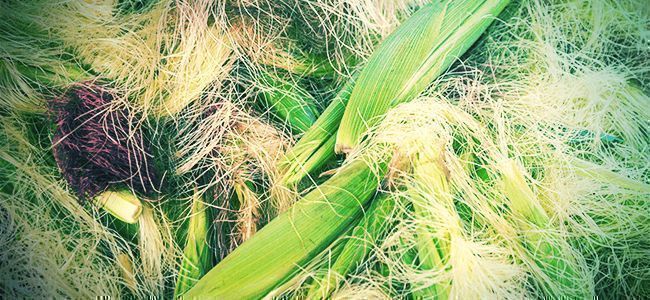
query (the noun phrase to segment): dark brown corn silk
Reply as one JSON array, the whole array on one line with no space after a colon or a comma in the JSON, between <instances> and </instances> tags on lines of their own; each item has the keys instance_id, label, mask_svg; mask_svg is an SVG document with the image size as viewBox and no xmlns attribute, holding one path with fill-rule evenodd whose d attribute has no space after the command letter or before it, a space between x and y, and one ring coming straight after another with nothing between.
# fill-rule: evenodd
<instances>
[{"instance_id":1,"label":"dark brown corn silk","mask_svg":"<svg viewBox=\"0 0 650 300\"><path fill-rule=\"evenodd\" d=\"M127 108L117 108L109 104L114 98L114 94L100 86L89 84L82 84L71 88L62 96L50 101L49 106L56 127L53 139L53 154L62 174L81 201L89 199L106 190L112 185L127 185L134 191L145 194L154 191L160 184L158 175L153 168L150 146L146 143L140 130L131 120Z\"/></svg>"}]
</instances>

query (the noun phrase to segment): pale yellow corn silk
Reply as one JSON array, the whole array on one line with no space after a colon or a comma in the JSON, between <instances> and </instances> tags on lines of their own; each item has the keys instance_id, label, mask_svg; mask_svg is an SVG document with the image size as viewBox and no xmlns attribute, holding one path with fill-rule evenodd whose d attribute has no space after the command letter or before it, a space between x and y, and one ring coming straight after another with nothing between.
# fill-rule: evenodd
<instances>
[{"instance_id":1,"label":"pale yellow corn silk","mask_svg":"<svg viewBox=\"0 0 650 300\"><path fill-rule=\"evenodd\" d=\"M259 221L261 212L261 205L260 200L256 193L246 184L247 182L240 179L234 183L233 189L237 198L239 206L237 224L237 230L239 234L236 242L239 244L244 242L254 235L257 230L257 222Z\"/></svg>"},{"instance_id":2,"label":"pale yellow corn silk","mask_svg":"<svg viewBox=\"0 0 650 300\"><path fill-rule=\"evenodd\" d=\"M163 295L165 286L164 277L169 271L177 272L177 259L181 254L179 245L174 243L171 226L165 216L159 208L144 206L139 222L139 231L138 248L140 255L140 262L137 274L142 278L143 284L150 293L157 295Z\"/></svg>"},{"instance_id":3,"label":"pale yellow corn silk","mask_svg":"<svg viewBox=\"0 0 650 300\"><path fill-rule=\"evenodd\" d=\"M647 128L650 124L650 116L647 107L650 99L647 93L647 77L650 72L650 63L646 58L650 53L647 43L649 18L647 8L640 8L642 1L570 1L560 4L550 4L534 0L526 1L521 13L525 18L513 18L494 35L494 40L488 42L486 49L492 54L488 63L502 74L508 74L509 81L501 82L504 96L517 122L542 122L551 127L560 127L571 131L589 130L593 135L591 146L595 150L602 146L601 134L614 135L638 150L648 148ZM648 156L647 151L639 151L638 155L628 155L638 163L642 163Z\"/></svg>"},{"instance_id":4,"label":"pale yellow corn silk","mask_svg":"<svg viewBox=\"0 0 650 300\"><path fill-rule=\"evenodd\" d=\"M134 251L121 237L102 222L101 214L107 214L97 207L83 207L66 187L56 168L47 163L49 152L32 143L25 134L27 130L25 121L13 116L8 116L2 120L0 156L3 165L0 169L4 176L11 176L11 184L15 187L11 193L3 192L0 198L3 221L1 238L3 263L11 260L12 264L1 264L5 295L9 297L79 297L84 298L102 295L118 297L126 285L134 296L144 297L155 292L146 288L147 282L139 278L134 282L134 274L140 272ZM58 217L65 214L64 220Z\"/></svg>"},{"instance_id":5,"label":"pale yellow corn silk","mask_svg":"<svg viewBox=\"0 0 650 300\"><path fill-rule=\"evenodd\" d=\"M187 122L179 127L180 134L176 141L178 162L176 172L188 178L184 186L197 185L200 193L204 193L210 189L215 188L219 191L218 196L232 199L239 202L235 229L232 233L234 238L229 248L233 249L255 233L260 220L271 218L288 208L296 198L290 191L278 188L279 174L277 166L283 152L289 142L289 138L273 127L242 109L235 103L223 98L223 101L212 107L207 107L209 114L199 110L181 115ZM270 190L279 191L285 196L271 198L270 193L262 192ZM262 205L270 201L270 209L262 210ZM262 183L255 183L258 187L253 191L252 183L257 181ZM216 175L209 178L204 177L212 172Z\"/></svg>"},{"instance_id":6,"label":"pale yellow corn silk","mask_svg":"<svg viewBox=\"0 0 650 300\"><path fill-rule=\"evenodd\" d=\"M457 155L452 147L453 141L462 142L462 151L472 154L485 160L493 160L498 153L486 128L469 114L443 100L429 99L399 106L387 114L385 119L377 129L372 143L392 144L403 158L412 162L412 170L399 171L396 180L398 185L406 186L406 191L394 191L395 195L404 200L397 202L403 205L413 204L421 213L407 213L406 220L395 220L405 228L398 230L400 238L388 238L380 249L387 250L396 243L406 243L407 247L417 248L421 235L426 234L437 240L442 247L442 268L423 270L402 264L402 252L387 251L383 261L395 270L395 275L399 280L416 282L419 288L451 283L446 292L452 297L487 297L491 296L514 297L525 294L526 267L513 258L519 247L512 224L494 209L505 201L498 198L492 186L478 183L467 170L467 165L475 164L473 160L468 161L466 155ZM460 201L472 209L473 214L488 226L473 228L464 226L452 201ZM491 272L473 271L491 268ZM403 207L403 211L409 211L408 207Z\"/></svg>"},{"instance_id":7,"label":"pale yellow corn silk","mask_svg":"<svg viewBox=\"0 0 650 300\"><path fill-rule=\"evenodd\" d=\"M630 186L625 178L633 178L635 168L625 168L619 165L616 175L623 176L620 180L604 180L596 176L588 176L571 162L576 154L570 147L562 147L562 142L548 142L548 128L529 124L528 137L521 139L522 134L517 134L522 124L513 124L508 117L494 113L496 104L484 112L485 118L480 121L498 124L489 130L470 115L441 100L430 100L401 106L388 114L385 121L368 140L380 145L392 144L405 157L421 157L425 152L441 156L455 199L469 206L476 219L488 226L458 230L444 229L459 223L457 212L438 203L440 196L421 197L427 190L419 193L419 198L430 199L431 203L425 202L434 218L398 220L406 229L397 230L400 238L387 239L388 246L382 249L385 253L376 255L393 267L393 279L401 277L404 282L418 282L424 285L436 284L446 280L457 280L456 286L484 286L477 289L452 289L451 294L470 291L514 297L525 295L529 290L528 278L533 278L532 285L554 295L574 295L578 293L593 294L595 270L587 266L580 246L571 243L578 238L587 238L591 240L612 239L616 236L629 236L631 227L636 222L642 222L638 212L631 214L633 221L624 219L617 213L611 222L594 222L592 218L603 213L606 207L621 207L625 203L638 203L638 188ZM499 179L505 174L501 163L506 154L525 163L518 166L549 166L542 171L545 179L541 182L527 174L515 186L525 187L527 198L534 197L547 217L545 226L539 227L538 221L515 214L504 214L496 211L498 207L510 205L509 193L495 182L470 177L468 173L479 161L491 179ZM432 234L440 239L452 241L448 249L454 249L454 243L464 246L466 257L450 250L446 269L427 273L404 265L401 261L402 251L391 257L391 247L403 242L406 231L415 236L407 243L416 248L416 233L422 222L427 223L428 228L437 228ZM542 237L557 248L558 259L571 266L572 272L559 275L544 269L551 267L539 262L534 250L520 241L532 239L521 236L522 230ZM596 196L587 189L573 187L584 192L580 196L570 195L572 183L575 178L601 191ZM463 149L479 159L468 160L466 155L457 154L450 147L454 139L463 142ZM473 272L479 279L463 273L470 268L481 268L487 266L503 272ZM475 254L476 263L453 266L453 262L461 256L463 261L471 261L471 253ZM409 172L401 172L406 183L430 184L432 181L417 181L409 177ZM571 285L560 284L556 276L570 276ZM545 148L546 152L536 154L531 151ZM439 233L459 231L457 236ZM616 195L628 195L622 200L615 200ZM487 273L503 277L485 278ZM398 193L401 197L408 198L408 193ZM503 105L500 110L507 110L509 106ZM643 187L643 181L636 184ZM638 253L631 249L630 254ZM629 213L632 209L623 209Z\"/></svg>"},{"instance_id":8,"label":"pale yellow corn silk","mask_svg":"<svg viewBox=\"0 0 650 300\"><path fill-rule=\"evenodd\" d=\"M295 42L282 34L291 24L289 20L272 15L273 12L264 6L265 1L239 1L238 7L251 10L237 21L234 27L238 28L237 39L242 51L257 64L272 65L299 74L309 74L316 67L332 67L337 73L346 74L353 68L357 60L365 60L373 51L377 43L388 35L407 17L429 1L421 0L366 0L362 1L346 0L323 1L319 0L305 0L297 3L301 14L293 16L297 20L310 25L301 27L303 38L308 40L316 36L316 45L310 45L317 51L327 50L319 57L319 61L305 59L305 53L295 45ZM264 23L271 23L267 26L258 26ZM271 20L258 20L265 17ZM296 36L295 32L289 35Z\"/></svg>"},{"instance_id":9,"label":"pale yellow corn silk","mask_svg":"<svg viewBox=\"0 0 650 300\"><path fill-rule=\"evenodd\" d=\"M392 299L389 294L384 291L381 286L377 285L369 284L350 284L336 291L331 297L331 299L340 300L365 299L370 299L385 300Z\"/></svg>"},{"instance_id":10,"label":"pale yellow corn silk","mask_svg":"<svg viewBox=\"0 0 650 300\"><path fill-rule=\"evenodd\" d=\"M648 245L648 177L649 159L647 129L649 125L647 75L649 71L647 39L648 9L641 1L569 1L565 3L550 5L541 1L527 1L526 8L527 19L512 19L488 46L492 53L489 64L509 75L509 80L500 87L504 102L499 104L507 119L514 123L527 124L524 130L504 130L500 142L503 147L513 147L526 158L524 165L543 166L545 171L536 184L542 206L554 216L554 222L572 239L588 261L590 271L599 279L596 289L599 294L638 297L649 292L643 279L650 268L643 257ZM585 129L592 134L586 144L575 145L574 134ZM619 141L612 143L602 138L603 134L615 136Z\"/></svg>"},{"instance_id":11,"label":"pale yellow corn silk","mask_svg":"<svg viewBox=\"0 0 650 300\"><path fill-rule=\"evenodd\" d=\"M165 116L169 115L173 116L191 103L199 100L204 93L217 90L220 86L220 82L227 76L232 64L231 56L232 48L222 16L214 16L211 1L181 2L161 1L142 13L119 15L113 15L115 2L111 1L86 2L82 1L63 1L48 3L43 8L49 10L44 19L42 26L52 29L65 44L75 49L80 58L103 77L112 81L116 88L125 94L125 98L137 104L138 108L148 114ZM216 21L213 25L209 20L212 16Z\"/></svg>"}]
</instances>

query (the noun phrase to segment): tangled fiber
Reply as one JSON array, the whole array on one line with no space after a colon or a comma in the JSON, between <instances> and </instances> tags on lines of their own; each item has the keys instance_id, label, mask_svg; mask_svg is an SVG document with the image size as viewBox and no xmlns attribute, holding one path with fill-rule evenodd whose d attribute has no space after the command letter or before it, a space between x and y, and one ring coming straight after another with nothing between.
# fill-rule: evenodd
<instances>
[{"instance_id":1,"label":"tangled fiber","mask_svg":"<svg viewBox=\"0 0 650 300\"><path fill-rule=\"evenodd\" d=\"M139 298L396 299L647 298L650 289L650 10L643 0L230 0L0 0L0 298ZM109 206L99 200L108 191L118 195ZM134 212L121 219L118 209Z\"/></svg>"},{"instance_id":2,"label":"tangled fiber","mask_svg":"<svg viewBox=\"0 0 650 300\"><path fill-rule=\"evenodd\" d=\"M111 106L114 95L111 91L96 85L82 84L71 88L62 96L49 102L56 129L53 138L53 148L54 156L63 176L82 200L89 199L104 191L112 184L125 184L136 191L145 194L156 190L160 185L160 177L153 167L150 147L139 130L131 125L132 116L127 109Z\"/></svg>"}]
</instances>

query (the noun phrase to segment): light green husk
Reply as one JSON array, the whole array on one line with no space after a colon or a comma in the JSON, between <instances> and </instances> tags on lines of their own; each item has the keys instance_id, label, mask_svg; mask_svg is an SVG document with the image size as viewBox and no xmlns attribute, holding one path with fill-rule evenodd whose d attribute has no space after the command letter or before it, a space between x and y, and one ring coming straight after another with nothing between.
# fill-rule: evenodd
<instances>
[{"instance_id":1,"label":"light green husk","mask_svg":"<svg viewBox=\"0 0 650 300\"><path fill-rule=\"evenodd\" d=\"M425 6L400 25L375 51L362 71L352 92L337 134L336 153L348 152L357 147L366 131L380 120L380 117L397 104L411 100L425 89L435 78L441 74L479 38L496 17L508 4L510 0L495 0L481 1L467 0L465 1L446 1Z\"/></svg>"},{"instance_id":2,"label":"light green husk","mask_svg":"<svg viewBox=\"0 0 650 300\"><path fill-rule=\"evenodd\" d=\"M422 220L432 220L437 217L423 205L428 201L436 201L448 209L453 208L453 201L450 187L443 164L442 154L434 157L427 157L424 150L421 154L423 156L414 162L414 184L419 184L424 185L418 189L423 189L435 197L435 199L427 199L425 195L420 195L417 190L409 189L409 198L413 199L413 208L416 218ZM436 237L441 235L447 237L458 233L432 234L439 229L432 228L426 224L418 224L416 233L417 235L417 241L416 248L418 253L419 267L424 270L443 270L447 267L445 261L449 259L449 242ZM417 291L417 296L429 299L446 299L449 297L451 282L448 280L436 283ZM460 225L456 226L450 226L451 228L460 227Z\"/></svg>"},{"instance_id":3,"label":"light green husk","mask_svg":"<svg viewBox=\"0 0 650 300\"><path fill-rule=\"evenodd\" d=\"M394 199L389 196L384 194L375 199L357 226L354 227L350 237L347 237L342 249L332 264L328 269L325 277L315 279L316 284L308 291L307 298L327 298L336 289L349 273L353 272L363 261L377 242L383 233L387 230L390 225L389 219L394 209Z\"/></svg>"},{"instance_id":4,"label":"light green husk","mask_svg":"<svg viewBox=\"0 0 650 300\"><path fill-rule=\"evenodd\" d=\"M334 176L316 189L307 194L288 211L282 214L269 223L249 240L240 246L207 274L185 295L190 298L201 297L231 299L258 298L269 292L272 288L281 284L297 272L299 266L306 263L315 255L319 253L344 232L348 226L356 220L362 212L362 208L370 199L378 185L386 165L380 163L372 169L364 160L356 160L346 165Z\"/></svg>"},{"instance_id":5,"label":"light green husk","mask_svg":"<svg viewBox=\"0 0 650 300\"><path fill-rule=\"evenodd\" d=\"M526 181L523 172L513 159L504 159L497 164L502 173L503 192L510 202L510 208L516 224L522 235L522 241L537 264L554 284L559 284L567 290L572 292L571 297L584 298L591 294L586 287L574 286L582 281L580 275L574 268L574 259L571 254L563 251L562 240L554 237L552 231L553 227L550 219ZM553 289L549 289L549 293L553 294Z\"/></svg>"},{"instance_id":6,"label":"light green husk","mask_svg":"<svg viewBox=\"0 0 650 300\"><path fill-rule=\"evenodd\" d=\"M188 231L186 244L183 253L183 258L180 270L178 274L174 294L174 298L181 296L193 287L198 280L206 273L211 266L211 252L208 246L208 229L210 225L210 221L208 218L207 208L203 202L202 198L195 190L195 194L192 200L191 214L189 218Z\"/></svg>"},{"instance_id":7,"label":"light green husk","mask_svg":"<svg viewBox=\"0 0 650 300\"><path fill-rule=\"evenodd\" d=\"M281 122L289 127L293 133L299 134L308 130L315 122L319 114L316 104L316 100L296 82L291 82L290 79L280 78L278 74L272 74L262 70L261 75L261 80L265 85L261 91L261 104L266 109Z\"/></svg>"},{"instance_id":8,"label":"light green husk","mask_svg":"<svg viewBox=\"0 0 650 300\"><path fill-rule=\"evenodd\" d=\"M285 160L280 165L282 174L282 184L290 187L295 185L307 175L321 167L334 156L335 134L341 120L351 92L354 85L354 77L347 81L313 125L304 134L301 138L291 149L287 151Z\"/></svg>"}]
</instances>

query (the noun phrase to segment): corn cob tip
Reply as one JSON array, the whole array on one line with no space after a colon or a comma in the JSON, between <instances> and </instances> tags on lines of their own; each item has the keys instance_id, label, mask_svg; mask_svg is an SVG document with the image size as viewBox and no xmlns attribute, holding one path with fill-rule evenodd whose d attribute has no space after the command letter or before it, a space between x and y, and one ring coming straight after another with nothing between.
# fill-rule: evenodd
<instances>
[{"instance_id":1,"label":"corn cob tip","mask_svg":"<svg viewBox=\"0 0 650 300\"><path fill-rule=\"evenodd\" d=\"M98 205L99 205L112 215L120 220L130 224L133 224L137 222L142 212L142 205L139 199L130 191L126 190L120 191L105 191L95 198Z\"/></svg>"}]
</instances>

